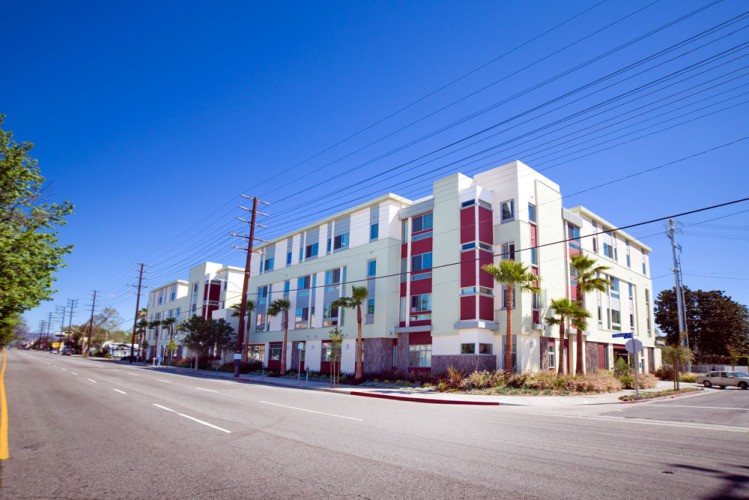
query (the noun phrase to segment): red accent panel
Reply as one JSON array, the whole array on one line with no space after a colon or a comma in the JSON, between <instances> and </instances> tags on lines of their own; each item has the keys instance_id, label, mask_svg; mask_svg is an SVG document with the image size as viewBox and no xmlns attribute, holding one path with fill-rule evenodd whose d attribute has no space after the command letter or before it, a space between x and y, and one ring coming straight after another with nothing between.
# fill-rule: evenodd
<instances>
[{"instance_id":1,"label":"red accent panel","mask_svg":"<svg viewBox=\"0 0 749 500\"><path fill-rule=\"evenodd\" d=\"M571 244L569 246L569 255L572 256L578 255L582 252L581 251L579 247L576 247Z\"/></svg>"},{"instance_id":2,"label":"red accent panel","mask_svg":"<svg viewBox=\"0 0 749 500\"><path fill-rule=\"evenodd\" d=\"M468 251L461 252L460 275L460 279L461 287L466 287L475 286L477 281L476 274L476 250Z\"/></svg>"},{"instance_id":3,"label":"red accent panel","mask_svg":"<svg viewBox=\"0 0 749 500\"><path fill-rule=\"evenodd\" d=\"M603 370L607 369L606 368L605 363L605 355L606 345L604 344L599 343L597 344L598 352L598 369Z\"/></svg>"},{"instance_id":4,"label":"red accent panel","mask_svg":"<svg viewBox=\"0 0 749 500\"><path fill-rule=\"evenodd\" d=\"M406 244L402 244L401 247L401 258L405 258L408 257L408 245Z\"/></svg>"},{"instance_id":5,"label":"red accent panel","mask_svg":"<svg viewBox=\"0 0 749 500\"><path fill-rule=\"evenodd\" d=\"M400 297L405 297L406 295L406 287L407 283L405 282L401 283L400 284Z\"/></svg>"},{"instance_id":6,"label":"red accent panel","mask_svg":"<svg viewBox=\"0 0 749 500\"><path fill-rule=\"evenodd\" d=\"M475 319L476 313L476 295L470 296L462 296L460 299L460 320L470 320Z\"/></svg>"},{"instance_id":7,"label":"red accent panel","mask_svg":"<svg viewBox=\"0 0 749 500\"><path fill-rule=\"evenodd\" d=\"M472 205L471 207L463 208L460 212L460 242L463 243L475 241L475 209Z\"/></svg>"},{"instance_id":8,"label":"red accent panel","mask_svg":"<svg viewBox=\"0 0 749 500\"><path fill-rule=\"evenodd\" d=\"M430 332L413 332L409 334L409 345L428 345L432 344L432 338Z\"/></svg>"},{"instance_id":9,"label":"red accent panel","mask_svg":"<svg viewBox=\"0 0 749 500\"><path fill-rule=\"evenodd\" d=\"M533 225L531 225L531 246L536 246L537 244L537 226Z\"/></svg>"},{"instance_id":10,"label":"red accent panel","mask_svg":"<svg viewBox=\"0 0 749 500\"><path fill-rule=\"evenodd\" d=\"M215 284L211 284L210 295L209 300L214 301L219 301L220 299L221 289L221 285L217 283Z\"/></svg>"},{"instance_id":11,"label":"red accent panel","mask_svg":"<svg viewBox=\"0 0 749 500\"><path fill-rule=\"evenodd\" d=\"M479 296L479 319L483 320L492 321L494 320L494 298L485 296Z\"/></svg>"},{"instance_id":12,"label":"red accent panel","mask_svg":"<svg viewBox=\"0 0 749 500\"><path fill-rule=\"evenodd\" d=\"M479 222L479 241L493 244L493 228L492 211L484 207L478 206Z\"/></svg>"},{"instance_id":13,"label":"red accent panel","mask_svg":"<svg viewBox=\"0 0 749 500\"><path fill-rule=\"evenodd\" d=\"M571 296L573 299L577 297L576 291L577 287L576 285L572 285L571 283L570 288L569 286Z\"/></svg>"},{"instance_id":14,"label":"red accent panel","mask_svg":"<svg viewBox=\"0 0 749 500\"><path fill-rule=\"evenodd\" d=\"M532 321L535 325L536 324L540 323L540 311L536 310L532 311Z\"/></svg>"},{"instance_id":15,"label":"red accent panel","mask_svg":"<svg viewBox=\"0 0 749 500\"><path fill-rule=\"evenodd\" d=\"M433 238L430 237L425 239L417 241L411 243L411 255L413 256L432 251Z\"/></svg>"},{"instance_id":16,"label":"red accent panel","mask_svg":"<svg viewBox=\"0 0 749 500\"><path fill-rule=\"evenodd\" d=\"M323 374L330 374L331 367L331 363L326 361L321 361L320 373Z\"/></svg>"},{"instance_id":17,"label":"red accent panel","mask_svg":"<svg viewBox=\"0 0 749 500\"><path fill-rule=\"evenodd\" d=\"M485 271L481 270L479 272L479 285L485 287L490 288L494 288L494 280L491 274ZM488 264L492 264L493 260L493 253L481 250L479 252L479 265L482 266Z\"/></svg>"},{"instance_id":18,"label":"red accent panel","mask_svg":"<svg viewBox=\"0 0 749 500\"><path fill-rule=\"evenodd\" d=\"M423 294L427 293L431 293L432 289L432 278L428 278L411 282L410 294L413 295Z\"/></svg>"},{"instance_id":19,"label":"red accent panel","mask_svg":"<svg viewBox=\"0 0 749 500\"><path fill-rule=\"evenodd\" d=\"M414 327L421 326L426 326L431 325L431 321L430 319L428 320L424 320L412 321L410 322L410 326Z\"/></svg>"}]
</instances>

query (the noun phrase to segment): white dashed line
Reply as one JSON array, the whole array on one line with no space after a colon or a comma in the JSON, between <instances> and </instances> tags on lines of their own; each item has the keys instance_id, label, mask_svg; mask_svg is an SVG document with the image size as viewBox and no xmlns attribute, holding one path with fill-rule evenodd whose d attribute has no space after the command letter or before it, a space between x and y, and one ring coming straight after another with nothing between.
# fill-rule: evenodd
<instances>
[{"instance_id":1,"label":"white dashed line","mask_svg":"<svg viewBox=\"0 0 749 500\"><path fill-rule=\"evenodd\" d=\"M356 418L327 413L306 409L295 407L274 403L262 401L258 401L260 403L282 407L290 409L323 415L352 420L359 421L363 421L363 419Z\"/></svg>"},{"instance_id":2,"label":"white dashed line","mask_svg":"<svg viewBox=\"0 0 749 500\"><path fill-rule=\"evenodd\" d=\"M78 373L74 372L71 372L73 375L78 376Z\"/></svg>"},{"instance_id":3,"label":"white dashed line","mask_svg":"<svg viewBox=\"0 0 749 500\"><path fill-rule=\"evenodd\" d=\"M156 378L158 379L154 379L160 382L165 383L171 384L173 382L166 380L160 379Z\"/></svg>"},{"instance_id":4,"label":"white dashed line","mask_svg":"<svg viewBox=\"0 0 749 500\"><path fill-rule=\"evenodd\" d=\"M112 389L116 392L120 393L124 395L127 395L127 393L118 389Z\"/></svg>"},{"instance_id":5,"label":"white dashed line","mask_svg":"<svg viewBox=\"0 0 749 500\"><path fill-rule=\"evenodd\" d=\"M86 379L89 381L93 383L98 383L97 381L89 378L90 379Z\"/></svg>"},{"instance_id":6,"label":"white dashed line","mask_svg":"<svg viewBox=\"0 0 749 500\"><path fill-rule=\"evenodd\" d=\"M219 391L208 389L207 389L199 387L195 387L195 389L204 391L209 392L216 393Z\"/></svg>"},{"instance_id":7,"label":"white dashed line","mask_svg":"<svg viewBox=\"0 0 749 500\"><path fill-rule=\"evenodd\" d=\"M62 371L67 371L67 368L62 368Z\"/></svg>"},{"instance_id":8,"label":"white dashed line","mask_svg":"<svg viewBox=\"0 0 749 500\"><path fill-rule=\"evenodd\" d=\"M209 427L223 432L229 434L232 432L222 428L206 422L182 413L176 412L176 411L158 404L152 404L159 408L169 412L174 413L180 416L201 424Z\"/></svg>"}]
</instances>

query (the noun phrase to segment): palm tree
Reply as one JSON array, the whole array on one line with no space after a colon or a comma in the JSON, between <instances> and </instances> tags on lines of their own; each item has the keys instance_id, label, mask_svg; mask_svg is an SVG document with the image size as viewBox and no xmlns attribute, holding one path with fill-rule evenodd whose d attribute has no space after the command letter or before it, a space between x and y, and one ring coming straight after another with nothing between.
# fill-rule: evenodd
<instances>
[{"instance_id":1,"label":"palm tree","mask_svg":"<svg viewBox=\"0 0 749 500\"><path fill-rule=\"evenodd\" d=\"M171 349L173 345L173 325L176 323L177 319L176 317L169 317L161 322L162 325L167 327L169 332L169 342L166 348ZM170 351L170 356L173 356L173 351Z\"/></svg>"},{"instance_id":2,"label":"palm tree","mask_svg":"<svg viewBox=\"0 0 749 500\"><path fill-rule=\"evenodd\" d=\"M283 312L283 327L284 333L282 345L281 362L280 375L282 376L286 374L286 355L288 331L288 312L291 306L289 299L275 299L268 307L267 315L274 317Z\"/></svg>"},{"instance_id":3,"label":"palm tree","mask_svg":"<svg viewBox=\"0 0 749 500\"><path fill-rule=\"evenodd\" d=\"M604 265L598 265L596 260L582 254L571 256L571 268L576 280L576 300L581 307L585 309L584 298L586 293L593 291L606 291L611 284L609 280L601 277L601 274L611 268ZM576 374L580 374L584 373L583 343L583 329L577 329L576 348Z\"/></svg>"},{"instance_id":4,"label":"palm tree","mask_svg":"<svg viewBox=\"0 0 749 500\"><path fill-rule=\"evenodd\" d=\"M245 306L245 326L243 334L242 358L242 362L247 362L247 349L246 347L249 342L250 319L252 311L254 310L254 302L251 300L247 300ZM233 317L239 317L241 313L241 303L238 303L230 307L234 310L231 315Z\"/></svg>"},{"instance_id":5,"label":"palm tree","mask_svg":"<svg viewBox=\"0 0 749 500\"><path fill-rule=\"evenodd\" d=\"M331 307L336 307L356 309L357 313L357 342L355 366L355 380L360 380L363 376L363 346L362 323L362 305L367 301L368 292L367 288L363 286L352 286L352 295L349 297L342 297L331 303Z\"/></svg>"},{"instance_id":6,"label":"palm tree","mask_svg":"<svg viewBox=\"0 0 749 500\"><path fill-rule=\"evenodd\" d=\"M157 357L158 353L159 338L160 332L160 328L163 323L159 320L155 320L148 323L148 327L155 330L154 340L155 344L154 345L155 349L154 354L154 358ZM145 354L143 358L147 358L147 354Z\"/></svg>"},{"instance_id":7,"label":"palm tree","mask_svg":"<svg viewBox=\"0 0 749 500\"><path fill-rule=\"evenodd\" d=\"M489 264L482 266L482 270L486 271L492 275L495 281L507 287L505 299L507 316L506 321L505 355L504 366L504 370L508 373L512 373L512 331L513 325L512 316L514 296L514 288L519 286L520 292L529 291L533 293L539 293L538 283L540 278L527 270L527 266L519 262L511 260L500 260L498 265Z\"/></svg>"},{"instance_id":8,"label":"palm tree","mask_svg":"<svg viewBox=\"0 0 749 500\"><path fill-rule=\"evenodd\" d=\"M559 331L558 368L558 375L564 375L564 355L563 357L565 329L567 322L571 321L574 326L580 331L580 326L584 331L585 327L585 318L590 317L590 313L581 307L578 303L566 298L552 300L550 306L553 316L545 318L546 323L550 325L559 325Z\"/></svg>"}]
</instances>

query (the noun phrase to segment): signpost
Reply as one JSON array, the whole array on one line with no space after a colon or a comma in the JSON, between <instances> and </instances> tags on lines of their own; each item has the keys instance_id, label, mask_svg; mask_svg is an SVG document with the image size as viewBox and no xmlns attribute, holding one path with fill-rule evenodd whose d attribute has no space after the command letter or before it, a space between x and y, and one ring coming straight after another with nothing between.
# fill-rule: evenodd
<instances>
[{"instance_id":1,"label":"signpost","mask_svg":"<svg viewBox=\"0 0 749 500\"><path fill-rule=\"evenodd\" d=\"M618 338L631 339L632 337L632 332L625 332L627 333L622 333L612 334L612 338Z\"/></svg>"},{"instance_id":2,"label":"signpost","mask_svg":"<svg viewBox=\"0 0 749 500\"><path fill-rule=\"evenodd\" d=\"M625 344L625 348L627 352L635 355L635 361L634 365L635 378L636 398L639 399L639 385L638 381L639 363L639 358L638 354L643 348L643 343L639 340L630 338Z\"/></svg>"}]
</instances>

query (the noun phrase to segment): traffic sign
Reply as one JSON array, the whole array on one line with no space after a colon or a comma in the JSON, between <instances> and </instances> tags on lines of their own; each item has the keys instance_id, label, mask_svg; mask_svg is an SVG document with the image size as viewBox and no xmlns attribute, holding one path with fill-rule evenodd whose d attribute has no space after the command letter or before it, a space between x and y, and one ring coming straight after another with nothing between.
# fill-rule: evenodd
<instances>
[{"instance_id":1,"label":"traffic sign","mask_svg":"<svg viewBox=\"0 0 749 500\"><path fill-rule=\"evenodd\" d=\"M625 350L630 353L634 354L639 352L643 350L643 345L641 341L637 339L629 339L625 344Z\"/></svg>"},{"instance_id":2,"label":"traffic sign","mask_svg":"<svg viewBox=\"0 0 749 500\"><path fill-rule=\"evenodd\" d=\"M626 333L622 333L612 334L612 337L615 338L620 338L631 339L632 337L632 332L628 332Z\"/></svg>"}]
</instances>

